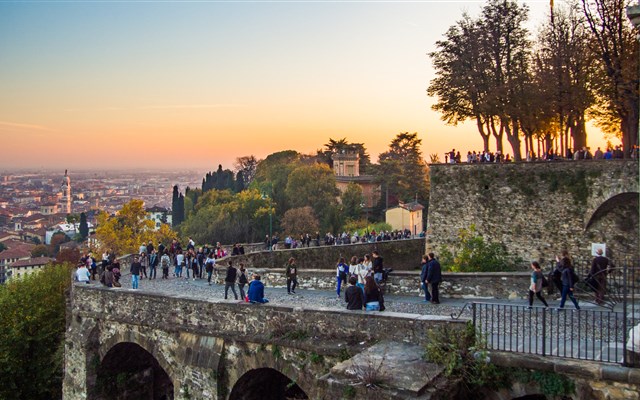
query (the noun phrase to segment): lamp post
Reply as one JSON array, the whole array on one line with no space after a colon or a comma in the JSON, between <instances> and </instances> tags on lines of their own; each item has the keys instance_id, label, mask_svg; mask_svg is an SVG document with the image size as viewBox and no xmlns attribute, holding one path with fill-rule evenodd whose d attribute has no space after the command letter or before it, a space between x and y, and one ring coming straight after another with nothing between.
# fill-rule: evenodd
<instances>
[{"instance_id":1,"label":"lamp post","mask_svg":"<svg viewBox=\"0 0 640 400\"><path fill-rule=\"evenodd\" d=\"M263 192L262 197L263 200L269 199L269 243L268 243L270 253L273 249L272 238L272 211L271 200L269 196Z\"/></svg>"}]
</instances>

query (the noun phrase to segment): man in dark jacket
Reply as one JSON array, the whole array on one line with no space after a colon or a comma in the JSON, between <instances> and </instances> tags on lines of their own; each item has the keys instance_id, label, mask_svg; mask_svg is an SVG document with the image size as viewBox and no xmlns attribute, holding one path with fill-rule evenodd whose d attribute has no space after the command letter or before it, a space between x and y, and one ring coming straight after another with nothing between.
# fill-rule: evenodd
<instances>
[{"instance_id":1,"label":"man in dark jacket","mask_svg":"<svg viewBox=\"0 0 640 400\"><path fill-rule=\"evenodd\" d=\"M357 279L354 275L349 278L349 286L345 292L345 299L347 303L347 310L362 310L364 302L364 295L362 289L356 286Z\"/></svg>"},{"instance_id":2,"label":"man in dark jacket","mask_svg":"<svg viewBox=\"0 0 640 400\"><path fill-rule=\"evenodd\" d=\"M592 280L592 286L596 293L596 300L597 304L601 304L604 302L604 298L606 290L606 274L608 273L609 259L603 255L603 250L601 249L596 250L597 256L593 259L591 268L590 273Z\"/></svg>"},{"instance_id":3,"label":"man in dark jacket","mask_svg":"<svg viewBox=\"0 0 640 400\"><path fill-rule=\"evenodd\" d=\"M224 298L227 299L228 291L230 287L232 291L236 300L238 300L238 296L235 289L235 285L237 277L237 270L233 266L231 261L229 261L229 265L226 272L225 283L225 294Z\"/></svg>"},{"instance_id":4,"label":"man in dark jacket","mask_svg":"<svg viewBox=\"0 0 640 400\"><path fill-rule=\"evenodd\" d=\"M440 304L439 297L439 285L442 279L441 276L441 267L439 263L432 252L428 254L429 262L428 261L427 276L425 282L427 286L430 286L431 292L431 303L436 304Z\"/></svg>"}]
</instances>

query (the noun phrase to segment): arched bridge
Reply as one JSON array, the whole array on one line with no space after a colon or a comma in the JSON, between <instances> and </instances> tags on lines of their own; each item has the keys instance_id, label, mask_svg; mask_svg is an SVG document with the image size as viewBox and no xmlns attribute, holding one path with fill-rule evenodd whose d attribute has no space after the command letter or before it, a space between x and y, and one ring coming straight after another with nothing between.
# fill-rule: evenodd
<instances>
[{"instance_id":1,"label":"arched bridge","mask_svg":"<svg viewBox=\"0 0 640 400\"><path fill-rule=\"evenodd\" d=\"M366 374L356 374L345 380L336 375L335 367L370 348L380 348L375 354L402 358L403 365L421 364L403 375L418 377L395 383L397 393L412 397L424 394L431 378L439 375L438 371L425 371L421 357L430 331L443 324L462 329L465 322L442 317L392 313L368 313L338 310L309 309L197 299L186 296L166 296L124 289L116 290L76 284L72 291L65 350L64 399L244 399L326 399L355 398L357 387L365 388Z\"/></svg>"}]
</instances>

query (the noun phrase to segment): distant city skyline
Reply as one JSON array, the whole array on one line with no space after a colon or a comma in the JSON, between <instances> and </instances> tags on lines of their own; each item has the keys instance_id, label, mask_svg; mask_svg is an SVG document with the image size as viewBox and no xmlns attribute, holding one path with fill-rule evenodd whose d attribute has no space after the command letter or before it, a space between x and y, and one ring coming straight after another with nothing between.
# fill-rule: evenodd
<instances>
[{"instance_id":1,"label":"distant city skyline","mask_svg":"<svg viewBox=\"0 0 640 400\"><path fill-rule=\"evenodd\" d=\"M444 152L455 148L462 151L483 149L474 122L456 127L447 126L430 107L435 100L425 94L429 81L434 77L428 53L434 50L435 43L466 11L476 16L484 2L394 2L372 3L312 2L128 2L0 2L0 137L3 146L0 168L93 169L157 168L211 170L219 164L232 170L235 158L251 154L261 159L273 152L290 149L307 154L322 148L330 138L365 144L373 163L399 132L418 132L424 157L436 152L443 159ZM549 1L526 1L531 9L529 27L534 34L548 12ZM593 149L606 143L599 131L588 127L588 143Z\"/></svg>"}]
</instances>

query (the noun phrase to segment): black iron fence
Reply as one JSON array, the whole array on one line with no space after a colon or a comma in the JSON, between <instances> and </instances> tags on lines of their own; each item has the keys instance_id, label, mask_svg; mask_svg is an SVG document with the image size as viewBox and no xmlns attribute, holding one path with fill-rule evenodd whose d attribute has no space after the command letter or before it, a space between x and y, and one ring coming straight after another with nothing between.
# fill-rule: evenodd
<instances>
[{"instance_id":1,"label":"black iron fence","mask_svg":"<svg viewBox=\"0 0 640 400\"><path fill-rule=\"evenodd\" d=\"M583 305L579 311L573 308L573 304L568 301L564 309L539 307L530 308L525 305L518 305L477 302L471 304L473 322L486 343L488 349L604 362L619 363L626 366L640 367L640 308L638 291L640 290L640 271L637 260L623 262L607 273L607 289L604 307L584 306L586 302L595 302L595 293L588 287L577 288L575 292L578 299ZM579 271L584 273L585 281L587 276L583 269Z\"/></svg>"}]
</instances>

